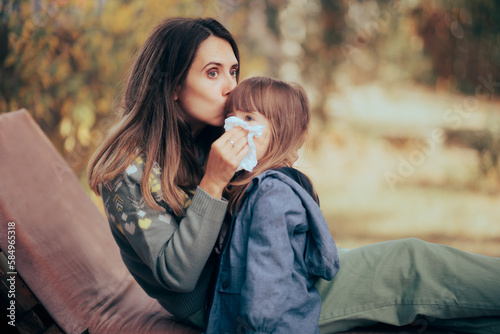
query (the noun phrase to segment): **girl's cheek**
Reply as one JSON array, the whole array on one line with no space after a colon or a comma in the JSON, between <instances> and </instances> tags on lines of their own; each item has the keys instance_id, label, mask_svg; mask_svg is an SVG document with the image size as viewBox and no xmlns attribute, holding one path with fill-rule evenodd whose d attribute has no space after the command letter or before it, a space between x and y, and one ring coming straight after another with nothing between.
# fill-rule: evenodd
<instances>
[{"instance_id":1,"label":"girl's cheek","mask_svg":"<svg viewBox=\"0 0 500 334\"><path fill-rule=\"evenodd\" d=\"M257 138L254 138L254 142L256 145L257 150L257 154L261 156L257 158L262 158L262 157L267 150L269 145L269 137L267 132L263 132L265 133L261 136Z\"/></svg>"}]
</instances>

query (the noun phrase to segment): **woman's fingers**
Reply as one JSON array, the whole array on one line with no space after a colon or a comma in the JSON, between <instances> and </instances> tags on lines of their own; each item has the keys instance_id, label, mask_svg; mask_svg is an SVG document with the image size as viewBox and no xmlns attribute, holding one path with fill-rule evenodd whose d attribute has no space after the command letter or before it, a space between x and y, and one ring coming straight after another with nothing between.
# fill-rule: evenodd
<instances>
[{"instance_id":1,"label":"woman's fingers","mask_svg":"<svg viewBox=\"0 0 500 334\"><path fill-rule=\"evenodd\" d=\"M236 127L226 132L217 140L212 144L212 148L211 152L215 155L220 154L222 160L233 161L237 156L239 161L235 167L236 168L243 157L239 158L239 154L242 149L246 146L248 146L248 142L247 137L248 131L243 129L240 127Z\"/></svg>"},{"instance_id":2,"label":"woman's fingers","mask_svg":"<svg viewBox=\"0 0 500 334\"><path fill-rule=\"evenodd\" d=\"M243 129L240 127L236 127L224 133L217 141L220 141L228 146L228 145L234 147L236 146L236 144L241 142L241 140L246 139L246 137L248 133L248 131Z\"/></svg>"},{"instance_id":3,"label":"woman's fingers","mask_svg":"<svg viewBox=\"0 0 500 334\"><path fill-rule=\"evenodd\" d=\"M248 131L243 129L240 127L236 127L225 133L227 133L231 137L227 140L229 143L229 149L227 152L227 157L232 160L234 164L233 167L236 169L239 165L241 161L249 150L248 141L247 137Z\"/></svg>"},{"instance_id":4,"label":"woman's fingers","mask_svg":"<svg viewBox=\"0 0 500 334\"><path fill-rule=\"evenodd\" d=\"M229 140L231 147L229 148L232 153L236 154L240 152L244 147L248 147L248 140L246 136L240 138L239 139Z\"/></svg>"},{"instance_id":5,"label":"woman's fingers","mask_svg":"<svg viewBox=\"0 0 500 334\"><path fill-rule=\"evenodd\" d=\"M245 142L244 146L240 149L235 157L238 163L238 166L246 155L250 150L250 148L248 144L247 146L247 141L245 137Z\"/></svg>"},{"instance_id":6,"label":"woman's fingers","mask_svg":"<svg viewBox=\"0 0 500 334\"><path fill-rule=\"evenodd\" d=\"M212 144L211 150L207 161L205 174L200 185L204 190L210 193L215 197L214 194L218 195L222 193L223 188L230 182L243 158L248 153L249 149L247 138L248 131L240 127L236 127L228 131Z\"/></svg>"}]
</instances>

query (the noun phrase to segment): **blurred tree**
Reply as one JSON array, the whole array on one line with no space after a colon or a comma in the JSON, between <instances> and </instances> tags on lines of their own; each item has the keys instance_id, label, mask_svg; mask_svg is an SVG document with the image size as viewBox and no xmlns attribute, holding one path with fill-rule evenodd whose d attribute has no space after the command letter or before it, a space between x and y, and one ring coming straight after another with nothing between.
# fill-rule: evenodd
<instances>
[{"instance_id":1,"label":"blurred tree","mask_svg":"<svg viewBox=\"0 0 500 334\"><path fill-rule=\"evenodd\" d=\"M498 0L464 1L443 0L438 5L432 1L353 0L332 1L328 0L185 0L145 1L111 0L86 1L78 0L0 0L0 113L26 107L78 175L83 173L86 161L104 137L108 129L116 120L111 112L118 101L124 78L134 52L157 21L169 16L212 16L217 18L236 36L242 56L242 78L254 75L268 75L298 82L306 88L311 100L314 116L324 125L329 118L328 109L329 94L346 86L382 78L385 83L415 80L428 85L441 85L445 82L464 92L473 93L479 76L497 83L500 79L500 14ZM499 95L500 89L496 88L494 93Z\"/></svg>"},{"instance_id":2,"label":"blurred tree","mask_svg":"<svg viewBox=\"0 0 500 334\"><path fill-rule=\"evenodd\" d=\"M40 1L2 2L0 14L0 111L5 112L22 108L28 109L41 127L77 174L83 174L88 158L103 139L110 125L116 121L111 111L121 88L125 74L135 50L141 43L155 22L171 15L201 14L204 8L195 1L162 1L126 2L114 0L94 2L86 2L78 0Z\"/></svg>"},{"instance_id":3,"label":"blurred tree","mask_svg":"<svg viewBox=\"0 0 500 334\"><path fill-rule=\"evenodd\" d=\"M458 1L446 0L441 7L434 6L431 2L422 2L414 11L413 16L418 21L419 33L424 42L425 52L432 58L432 68L434 74L429 83L438 86L443 85L452 90L456 90L475 95L476 87L482 84L480 77L486 80L491 76L491 82L500 82L500 3L494 0ZM500 89L491 89L489 93L500 95Z\"/></svg>"},{"instance_id":4,"label":"blurred tree","mask_svg":"<svg viewBox=\"0 0 500 334\"><path fill-rule=\"evenodd\" d=\"M334 87L332 74L340 59L340 50L338 46L342 40L342 30L344 26L344 5L340 2L321 0L312 1L298 0L293 1L273 0L266 0L263 4L262 12L268 27L266 35L260 34L254 38L262 42L262 38L267 39L268 48L253 49L255 54L267 49L268 68L267 75L278 77L284 80L296 82L304 86L310 97L313 113L319 120L321 124L326 124L328 117L325 111L328 94Z\"/></svg>"}]
</instances>

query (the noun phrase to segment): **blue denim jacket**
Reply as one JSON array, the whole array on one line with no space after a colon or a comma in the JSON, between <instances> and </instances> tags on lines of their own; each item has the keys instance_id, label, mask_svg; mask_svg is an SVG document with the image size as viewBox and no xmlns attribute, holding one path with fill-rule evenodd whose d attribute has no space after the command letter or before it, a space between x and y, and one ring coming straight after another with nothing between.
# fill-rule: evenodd
<instances>
[{"instance_id":1,"label":"blue denim jacket","mask_svg":"<svg viewBox=\"0 0 500 334\"><path fill-rule=\"evenodd\" d=\"M315 280L319 277L330 281L338 271L339 263L336 246L321 212L317 204L306 190L292 178L279 171L272 170L264 173L254 179L246 194L246 200L238 213L233 219L221 256L220 268L206 330L206 334L219 333L319 333L318 323L321 306L320 296L314 285ZM297 170L287 169L294 171L297 176L302 175ZM306 178L301 178L296 180L303 183Z\"/></svg>"}]
</instances>

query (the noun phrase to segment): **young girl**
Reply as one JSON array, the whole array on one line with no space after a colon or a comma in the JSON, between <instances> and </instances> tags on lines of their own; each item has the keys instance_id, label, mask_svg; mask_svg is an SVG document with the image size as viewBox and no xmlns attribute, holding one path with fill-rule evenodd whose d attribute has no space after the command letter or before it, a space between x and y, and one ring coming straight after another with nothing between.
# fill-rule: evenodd
<instances>
[{"instance_id":1,"label":"young girl","mask_svg":"<svg viewBox=\"0 0 500 334\"><path fill-rule=\"evenodd\" d=\"M317 197L307 177L291 167L298 157L298 151L304 142L310 117L310 110L306 94L302 88L269 78L258 77L244 80L232 93L226 104L227 116L235 116L251 125L265 125L262 135L254 139L258 163L252 172L240 172L228 187L229 210L235 215L226 238L227 242L220 263L220 269L208 322L207 333L241 333L245 332L280 333L319 333L318 323L321 306L321 298L314 284L318 276L330 281L338 270L339 262L335 244L316 201Z\"/></svg>"},{"instance_id":2,"label":"young girl","mask_svg":"<svg viewBox=\"0 0 500 334\"><path fill-rule=\"evenodd\" d=\"M348 250L339 249L341 263L340 268L337 250L316 201L316 196L307 177L291 167L297 158L297 151L304 142L310 115L306 94L301 88L268 78L251 78L240 83L226 103L226 113L254 125L258 124L266 126L263 135L255 139L258 163L252 172L239 172L227 187L229 209L233 216L222 251L219 272L212 304L209 314L206 333L315 333L336 333L381 322L394 325L406 325L414 322L420 331L430 326L475 333L500 333L500 260L414 239L395 240Z\"/></svg>"}]
</instances>

